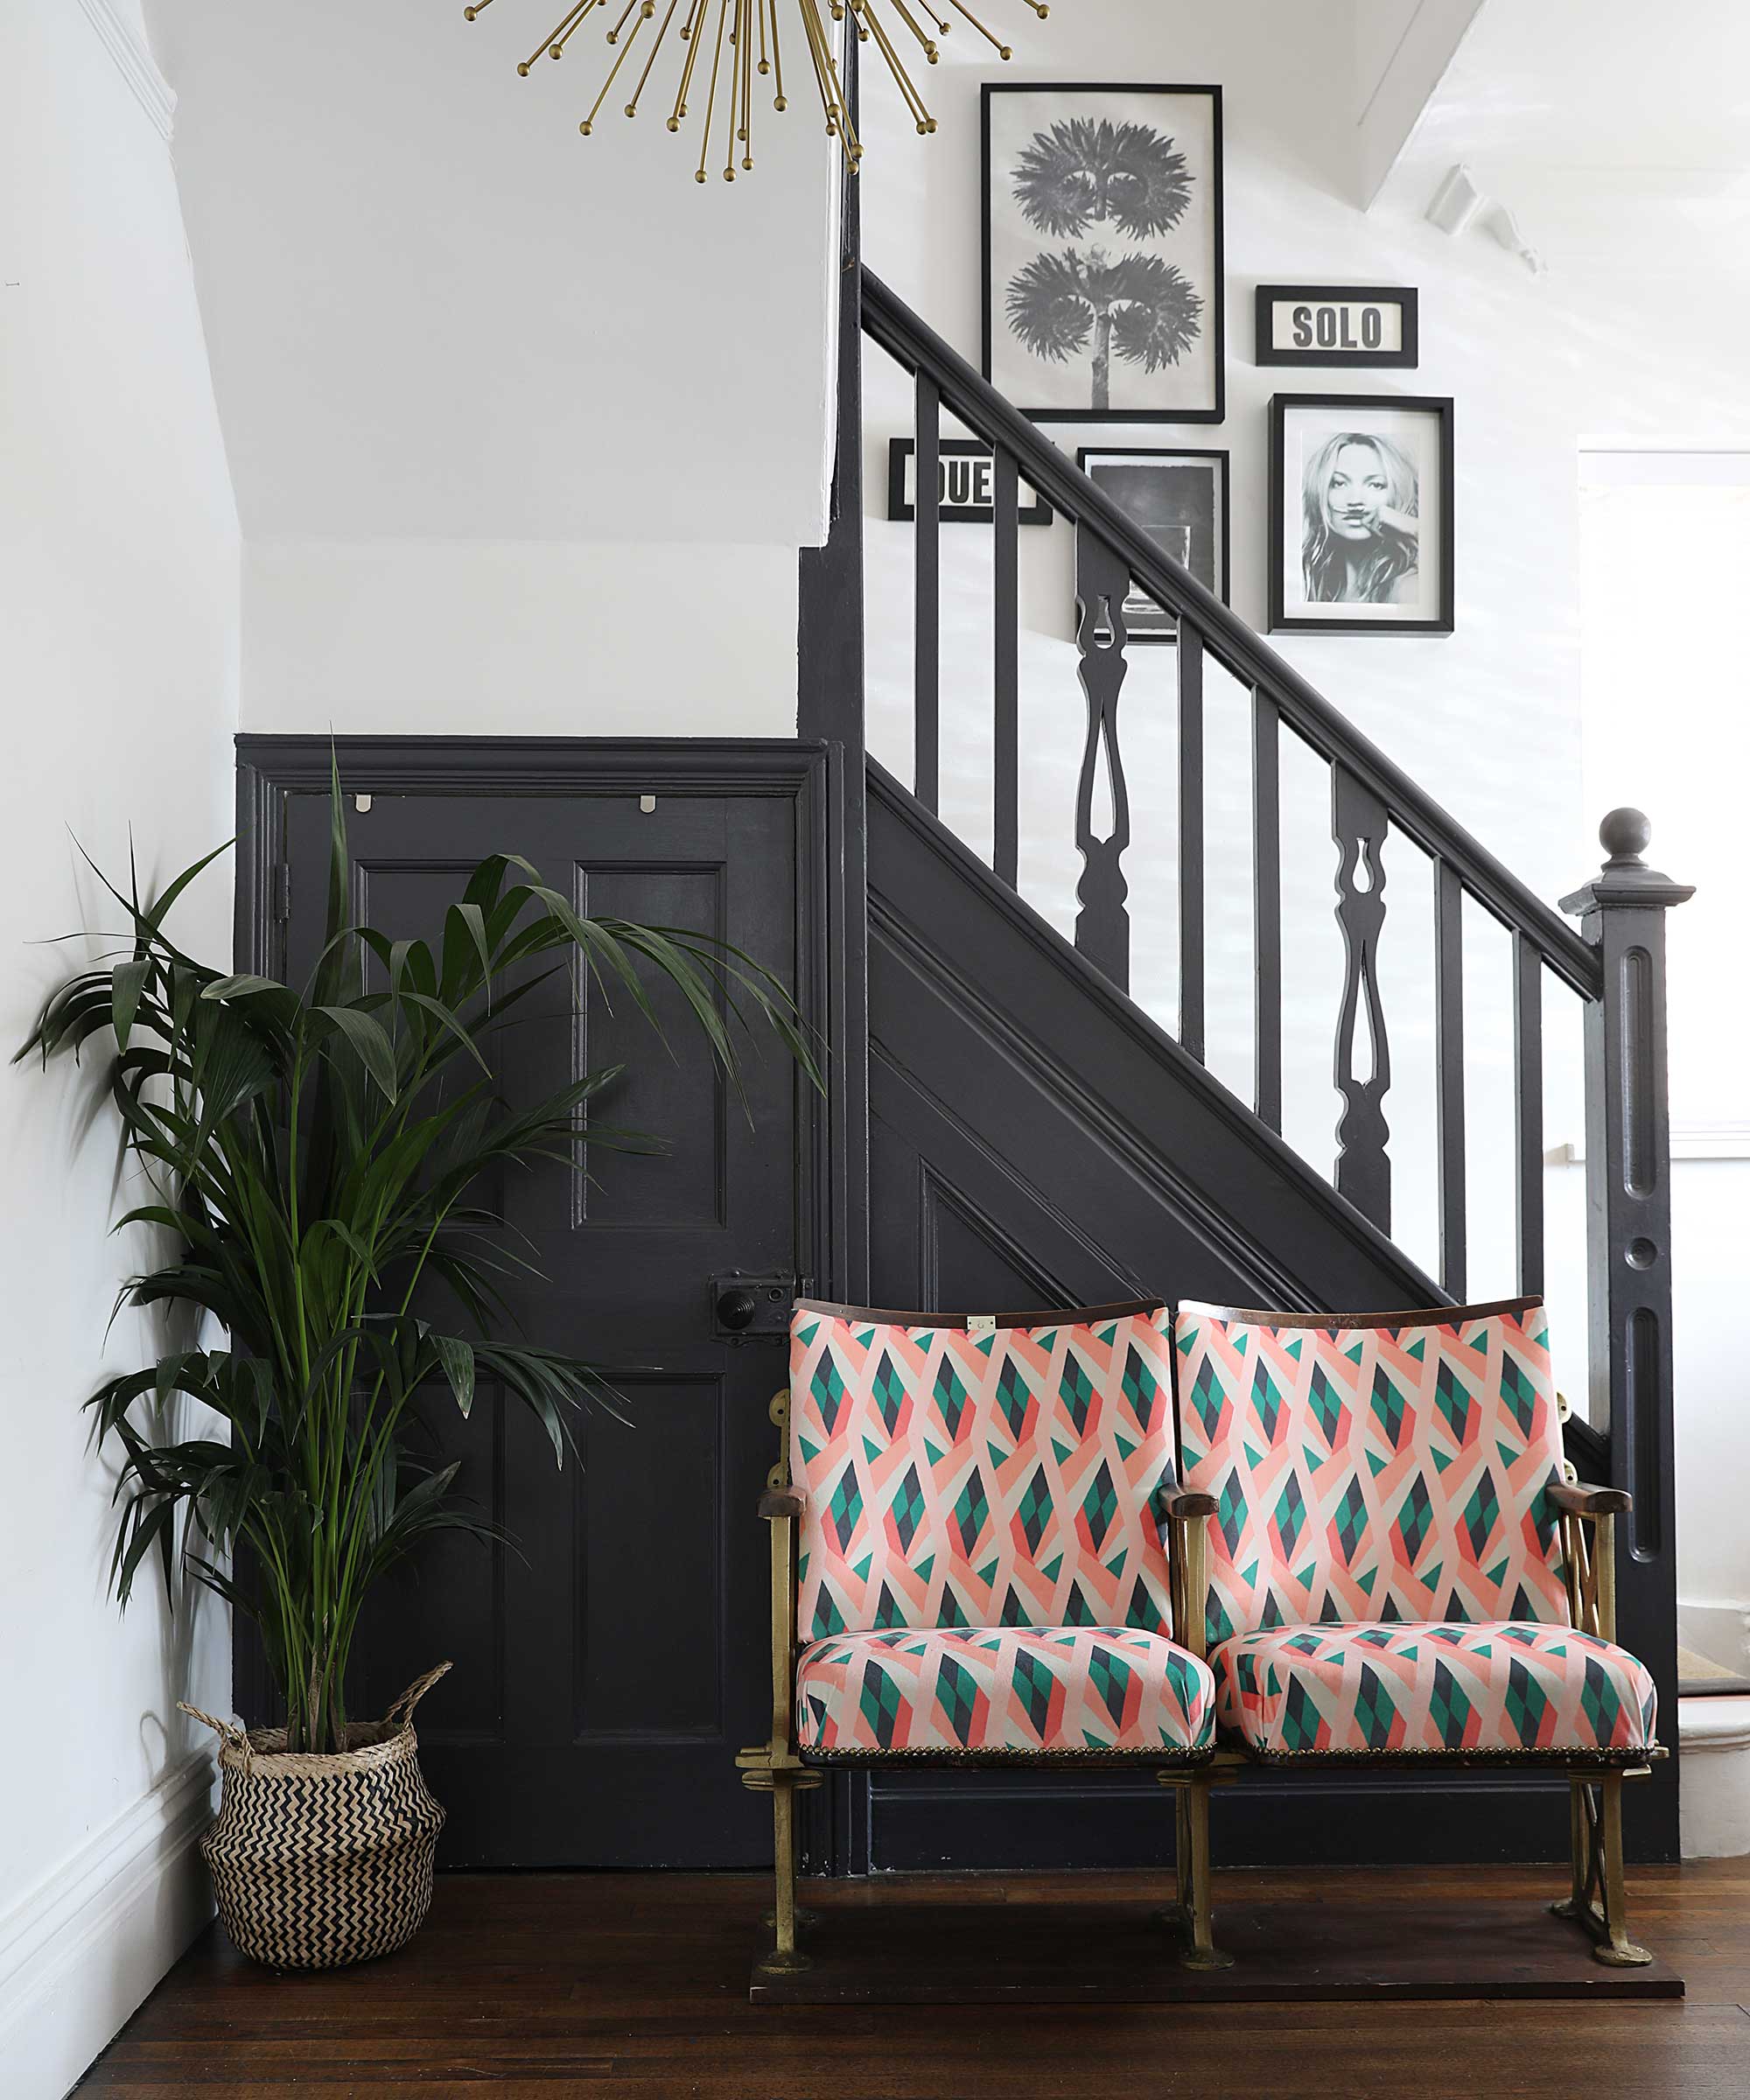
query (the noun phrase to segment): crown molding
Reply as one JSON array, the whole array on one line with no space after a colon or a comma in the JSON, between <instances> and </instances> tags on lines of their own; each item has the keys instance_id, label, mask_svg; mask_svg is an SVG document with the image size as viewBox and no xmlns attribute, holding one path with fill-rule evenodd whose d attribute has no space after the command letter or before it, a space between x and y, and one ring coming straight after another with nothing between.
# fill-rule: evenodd
<instances>
[{"instance_id":1,"label":"crown molding","mask_svg":"<svg viewBox=\"0 0 1750 2100\"><path fill-rule=\"evenodd\" d=\"M99 39L144 110L166 144L172 141L177 94L159 68L143 35L117 11L113 0L80 0L80 4Z\"/></svg>"}]
</instances>

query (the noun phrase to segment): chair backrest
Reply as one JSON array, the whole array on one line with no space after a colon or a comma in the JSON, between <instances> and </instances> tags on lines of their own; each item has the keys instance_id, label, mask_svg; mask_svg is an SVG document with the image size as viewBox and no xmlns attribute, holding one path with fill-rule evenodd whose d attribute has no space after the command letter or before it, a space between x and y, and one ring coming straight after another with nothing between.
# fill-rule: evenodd
<instances>
[{"instance_id":1,"label":"chair backrest","mask_svg":"<svg viewBox=\"0 0 1750 2100\"><path fill-rule=\"evenodd\" d=\"M1219 1511L1210 1526L1208 1636L1212 1645L1233 1634L1281 1624L1401 1620L1570 1622L1554 1512L1544 1490L1561 1469L1561 1434L1540 1298L1371 1316L1274 1313L1185 1305L1176 1320L1176 1391L1185 1486L1215 1495Z\"/></svg>"},{"instance_id":2,"label":"chair backrest","mask_svg":"<svg viewBox=\"0 0 1750 2100\"><path fill-rule=\"evenodd\" d=\"M801 1301L791 1326L790 1436L792 1480L806 1498L799 1544L799 1638L886 1628L1102 1626L1170 1631L1167 1564L1152 1502L1172 1462L1171 1338L1165 1307L1148 1304L998 1318L993 1326Z\"/></svg>"}]
</instances>

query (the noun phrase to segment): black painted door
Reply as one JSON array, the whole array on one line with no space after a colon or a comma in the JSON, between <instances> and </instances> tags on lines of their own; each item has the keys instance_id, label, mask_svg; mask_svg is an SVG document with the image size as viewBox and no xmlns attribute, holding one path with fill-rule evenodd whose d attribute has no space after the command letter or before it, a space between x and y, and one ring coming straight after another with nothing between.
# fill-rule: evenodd
<instances>
[{"instance_id":1,"label":"black painted door","mask_svg":"<svg viewBox=\"0 0 1750 2100\"><path fill-rule=\"evenodd\" d=\"M771 1858L770 1810L739 1785L732 1754L770 1725L766 1541L752 1507L776 1446L767 1404L785 1370L780 1345L729 1342L715 1334L709 1279L725 1271L794 1275L799 1267L798 1074L775 1039L750 1046L744 1108L718 1074L678 996L652 986L668 1046L629 1004L588 993L577 1013L563 975L535 995L500 1039L502 1082L512 1102L547 1093L583 1070L625 1062L602 1118L660 1137L663 1158L592 1153L587 1178L555 1164L511 1176L491 1194L540 1276L513 1270L505 1284L527 1337L606 1366L626 1402L626 1424L598 1412L579 1424L584 1465L556 1469L548 1436L516 1402L482 1390L468 1421L438 1391L422 1407L435 1452L462 1460L458 1484L511 1538L508 1546L445 1537L390 1578L368 1619L355 1711L376 1714L410 1678L446 1656L456 1665L417 1714L424 1769L450 1817L439 1858L448 1866L752 1866ZM579 910L716 932L794 983L797 942L796 802L780 794L661 794L648 811L637 794L493 793L346 795L358 913L392 936L430 937L478 860L497 850L524 854ZM286 967L301 982L318 948L326 891L326 796L289 794L284 833L290 879Z\"/></svg>"}]
</instances>

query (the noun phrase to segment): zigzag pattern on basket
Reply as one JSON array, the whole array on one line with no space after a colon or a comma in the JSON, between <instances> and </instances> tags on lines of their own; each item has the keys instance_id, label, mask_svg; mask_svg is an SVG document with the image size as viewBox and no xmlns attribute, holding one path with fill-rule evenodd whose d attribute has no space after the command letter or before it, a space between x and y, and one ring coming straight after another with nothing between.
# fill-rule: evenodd
<instances>
[{"instance_id":1,"label":"zigzag pattern on basket","mask_svg":"<svg viewBox=\"0 0 1750 2100\"><path fill-rule=\"evenodd\" d=\"M416 1931L430 1904L435 1846L445 1814L424 1785L412 1726L371 1723L351 1729L348 1751L328 1758L284 1754L282 1730L228 1735L220 1756L222 1786L219 1816L201 1841L225 1928L242 1953L272 1967L304 1969L336 1967L392 1952Z\"/></svg>"}]
</instances>

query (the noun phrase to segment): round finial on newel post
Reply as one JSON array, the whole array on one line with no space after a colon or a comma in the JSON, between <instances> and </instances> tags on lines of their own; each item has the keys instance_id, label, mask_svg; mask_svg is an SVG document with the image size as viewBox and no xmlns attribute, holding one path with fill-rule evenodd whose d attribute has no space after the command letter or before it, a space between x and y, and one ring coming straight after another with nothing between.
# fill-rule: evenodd
<instances>
[{"instance_id":1,"label":"round finial on newel post","mask_svg":"<svg viewBox=\"0 0 1750 2100\"><path fill-rule=\"evenodd\" d=\"M1608 857L1605 864L1606 868L1638 867L1643 864L1642 858L1651 839L1651 822L1643 812L1631 807L1621 807L1609 812L1600 824L1599 837Z\"/></svg>"}]
</instances>

